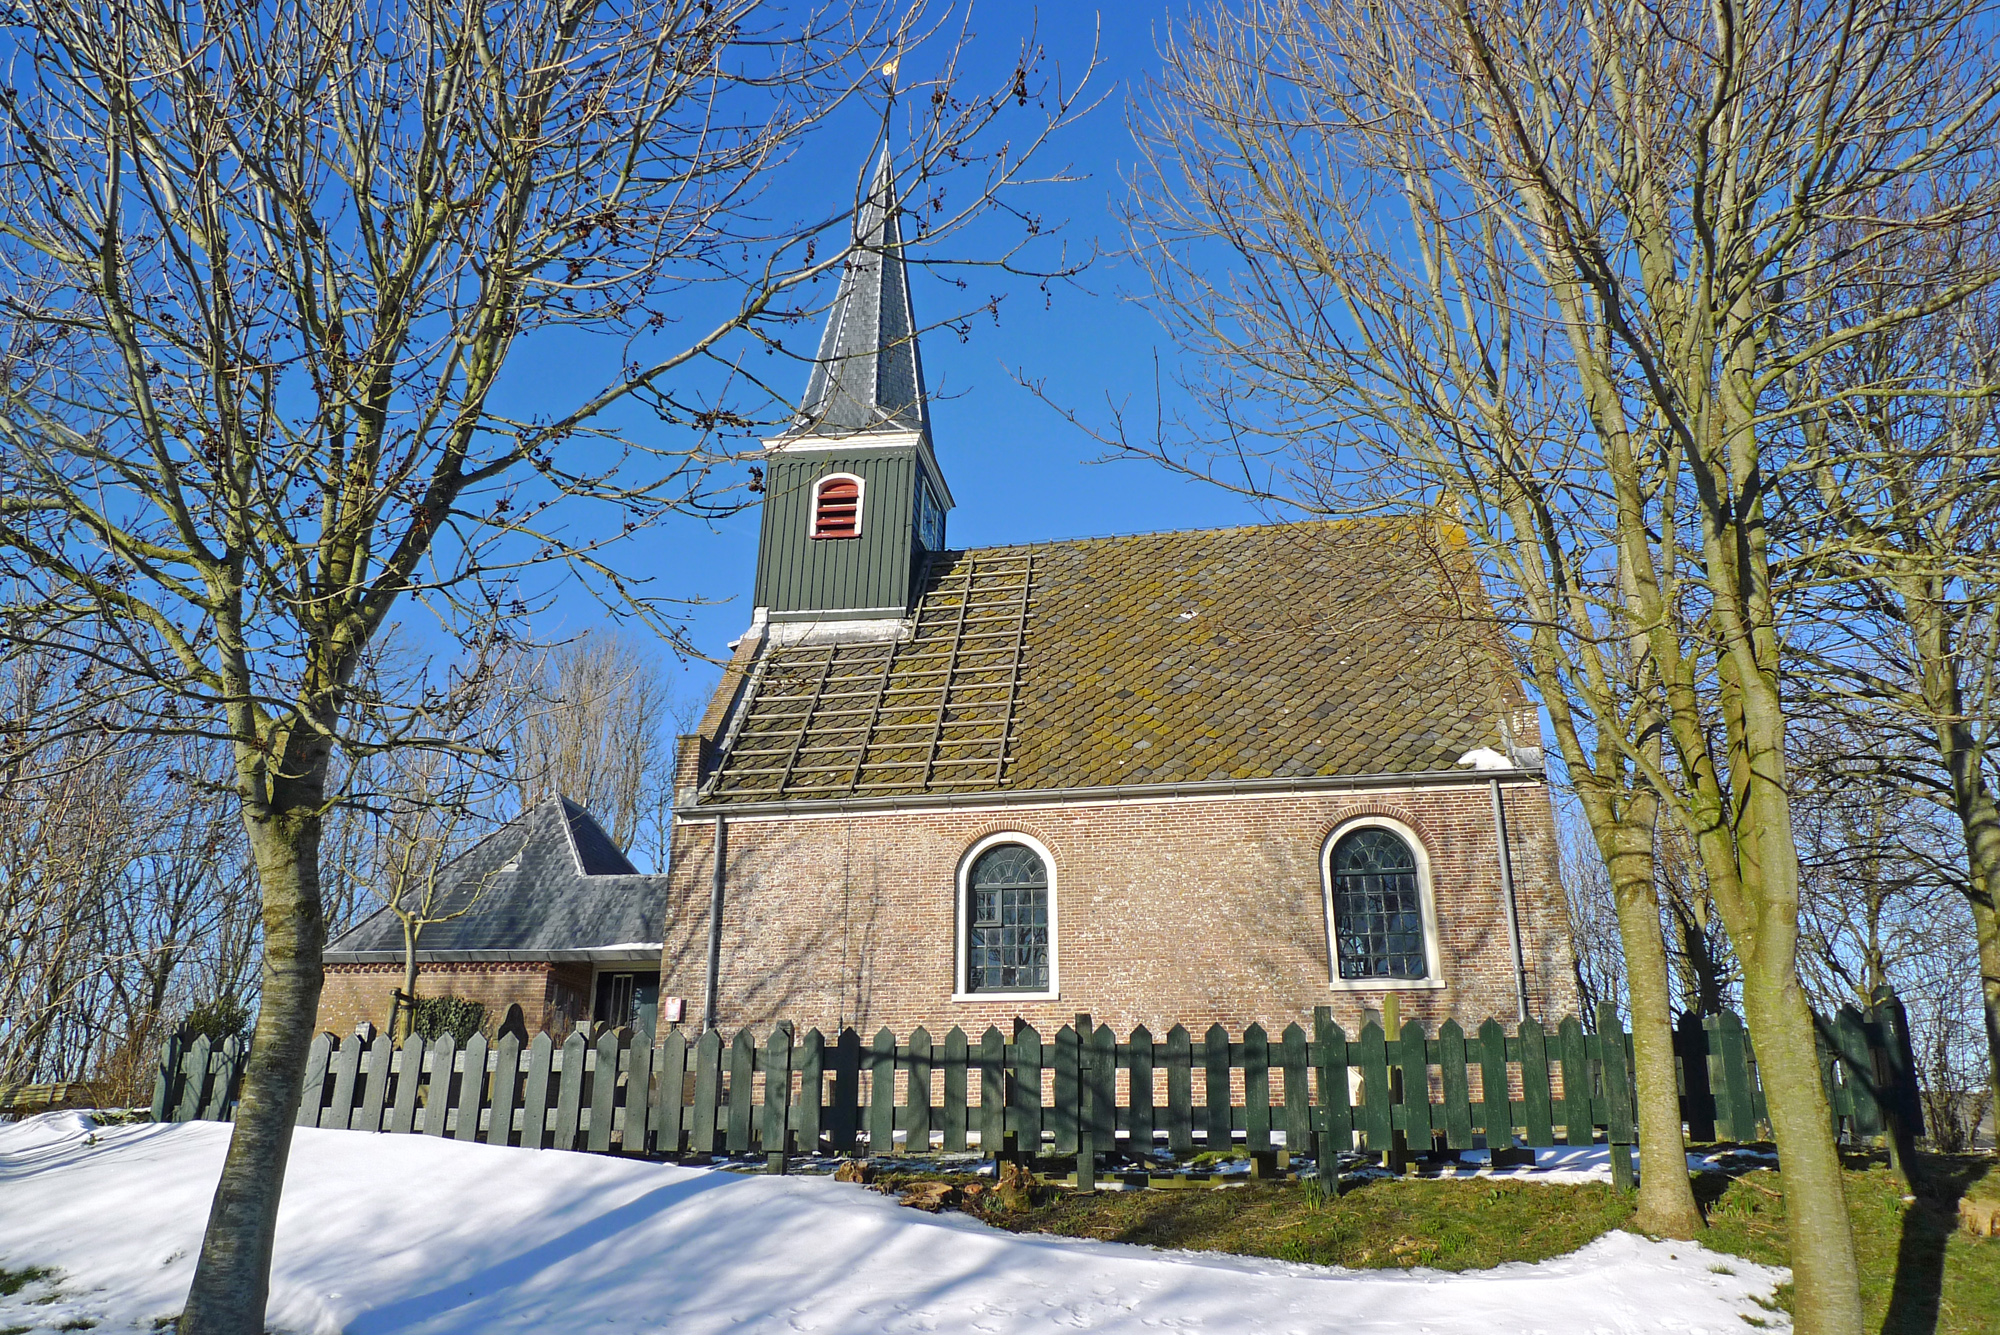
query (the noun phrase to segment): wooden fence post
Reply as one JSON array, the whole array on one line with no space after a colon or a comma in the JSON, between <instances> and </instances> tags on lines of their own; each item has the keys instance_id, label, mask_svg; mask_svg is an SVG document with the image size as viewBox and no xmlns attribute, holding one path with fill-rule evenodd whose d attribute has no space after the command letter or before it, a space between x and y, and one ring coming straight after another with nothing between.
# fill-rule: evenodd
<instances>
[{"instance_id":1,"label":"wooden fence post","mask_svg":"<svg viewBox=\"0 0 2000 1335\"><path fill-rule=\"evenodd\" d=\"M1053 1037L1053 1099L1045 1113L1044 1124L1051 1133L1051 1153L1059 1157L1073 1156L1077 1151L1077 1136L1076 1116L1079 1100L1077 1077L1079 1031L1077 1025L1063 1025ZM1078 1020L1087 1027L1090 1019L1079 1015Z\"/></svg>"},{"instance_id":2,"label":"wooden fence post","mask_svg":"<svg viewBox=\"0 0 2000 1335\"><path fill-rule=\"evenodd\" d=\"M376 1033L368 1043L364 1061L364 1083L360 1117L360 1129L378 1135L383 1129L383 1113L387 1103L392 1076L393 1037L386 1033Z\"/></svg>"},{"instance_id":3,"label":"wooden fence post","mask_svg":"<svg viewBox=\"0 0 2000 1335\"><path fill-rule=\"evenodd\" d=\"M475 1032L467 1041L462 1058L462 1073L457 1100L457 1122L455 1137L458 1141L471 1143L478 1139L480 1116L487 1099L486 1071L489 1049L488 1042L482 1033Z\"/></svg>"},{"instance_id":4,"label":"wooden fence post","mask_svg":"<svg viewBox=\"0 0 2000 1335\"><path fill-rule=\"evenodd\" d=\"M452 1033L440 1033L432 1045L429 1074L424 1093L424 1134L441 1139L446 1133L452 1099L454 1069L457 1053L457 1039Z\"/></svg>"},{"instance_id":5,"label":"wooden fence post","mask_svg":"<svg viewBox=\"0 0 2000 1335\"><path fill-rule=\"evenodd\" d=\"M1626 1050L1626 1036L1615 1005L1603 1002L1598 1008L1597 1039L1599 1044L1601 1081L1604 1090L1606 1134L1614 1188L1622 1192L1633 1190L1634 1182L1631 1147L1636 1141L1634 1097Z\"/></svg>"},{"instance_id":6,"label":"wooden fence post","mask_svg":"<svg viewBox=\"0 0 2000 1335\"><path fill-rule=\"evenodd\" d=\"M330 1102L319 1113L315 1123L320 1129L350 1129L355 1104L364 1042L358 1035L350 1035L338 1044L331 1057L332 1091Z\"/></svg>"},{"instance_id":7,"label":"wooden fence post","mask_svg":"<svg viewBox=\"0 0 2000 1335\"><path fill-rule=\"evenodd\" d=\"M717 1148L717 1126L721 1079L722 1044L719 1031L711 1028L704 1032L695 1047L694 1099L690 1125L690 1153L702 1156L712 1156Z\"/></svg>"},{"instance_id":8,"label":"wooden fence post","mask_svg":"<svg viewBox=\"0 0 2000 1335\"><path fill-rule=\"evenodd\" d=\"M1206 1149L1211 1153L1222 1154L1233 1150L1231 1087L1231 1053L1227 1031L1219 1024L1212 1024L1203 1037L1203 1052Z\"/></svg>"},{"instance_id":9,"label":"wooden fence post","mask_svg":"<svg viewBox=\"0 0 2000 1335\"><path fill-rule=\"evenodd\" d=\"M1427 1153L1432 1149L1432 1107L1429 1097L1427 1037L1421 1020L1403 1021L1397 1055L1393 1055L1402 1119L1402 1140L1398 1147L1405 1171L1412 1171L1410 1156L1413 1147L1421 1146L1421 1151Z\"/></svg>"},{"instance_id":10,"label":"wooden fence post","mask_svg":"<svg viewBox=\"0 0 2000 1335\"><path fill-rule=\"evenodd\" d=\"M819 1029L808 1029L803 1039L799 1051L800 1093L792 1120L792 1128L796 1135L798 1153L818 1156L823 1125L823 1102L825 1083L825 1040Z\"/></svg>"},{"instance_id":11,"label":"wooden fence post","mask_svg":"<svg viewBox=\"0 0 2000 1335\"><path fill-rule=\"evenodd\" d=\"M630 1031L622 1026L616 1029L608 1029L600 1035L594 1047L595 1059L590 1088L590 1124L587 1136L587 1147L591 1152L606 1153L610 1151L616 1107L620 1054L630 1044Z\"/></svg>"},{"instance_id":12,"label":"wooden fence post","mask_svg":"<svg viewBox=\"0 0 2000 1335\"><path fill-rule=\"evenodd\" d=\"M894 1107L896 1055L896 1044L893 1032L884 1026L875 1036L867 1055L870 1082L867 1133L870 1158L894 1154Z\"/></svg>"},{"instance_id":13,"label":"wooden fence post","mask_svg":"<svg viewBox=\"0 0 2000 1335\"><path fill-rule=\"evenodd\" d=\"M1914 1165L1914 1142L1922 1132L1922 1114L1906 1012L1898 996L1885 985L1874 993L1873 1026L1881 1052L1881 1101L1893 1169L1906 1179Z\"/></svg>"},{"instance_id":14,"label":"wooden fence post","mask_svg":"<svg viewBox=\"0 0 2000 1335\"><path fill-rule=\"evenodd\" d=\"M765 1080L761 1143L766 1156L767 1172L783 1176L788 1170L790 1120L790 1094L793 1048L791 1029L781 1022L773 1027L764 1047L763 1064Z\"/></svg>"},{"instance_id":15,"label":"wooden fence post","mask_svg":"<svg viewBox=\"0 0 2000 1335\"><path fill-rule=\"evenodd\" d=\"M1283 1127L1286 1142L1285 1159L1310 1157L1313 1152L1313 1126L1310 1089L1310 1047L1305 1031L1296 1021L1283 1030L1280 1043L1280 1062L1283 1086Z\"/></svg>"},{"instance_id":16,"label":"wooden fence post","mask_svg":"<svg viewBox=\"0 0 2000 1335\"><path fill-rule=\"evenodd\" d=\"M302 1084L299 1110L294 1122L296 1126L307 1127L316 1126L323 1101L325 1076L334 1036L323 1032L316 1035L309 1049L307 1063ZM195 1040L203 1055L203 1065L205 1069L208 1043L205 1035ZM184 1121L192 1119L195 1109L190 1108ZM194 1079L197 1084L206 1079L205 1074Z\"/></svg>"},{"instance_id":17,"label":"wooden fence post","mask_svg":"<svg viewBox=\"0 0 2000 1335\"><path fill-rule=\"evenodd\" d=\"M1690 1010L1681 1015L1674 1036L1680 1086L1682 1119L1687 1124L1689 1140L1696 1143L1713 1142L1716 1138L1716 1106L1710 1080L1708 1031L1701 1016Z\"/></svg>"},{"instance_id":18,"label":"wooden fence post","mask_svg":"<svg viewBox=\"0 0 2000 1335\"><path fill-rule=\"evenodd\" d=\"M1094 1192L1097 1144L1091 1123L1094 1111L1092 1068L1094 1047L1091 1041L1094 1031L1089 1014L1077 1014L1073 1032L1068 1026L1061 1032L1072 1034L1070 1054L1073 1065L1070 1085L1072 1150L1076 1157L1075 1182L1078 1192ZM1063 1103L1061 1033L1058 1037L1058 1106ZM1056 1152L1061 1153L1060 1138Z\"/></svg>"},{"instance_id":19,"label":"wooden fence post","mask_svg":"<svg viewBox=\"0 0 2000 1335\"><path fill-rule=\"evenodd\" d=\"M656 1082L650 1124L654 1148L660 1153L677 1156L682 1153L685 1133L689 1130L691 1109L688 1105L688 1054L685 1034L677 1028L667 1035L654 1062Z\"/></svg>"},{"instance_id":20,"label":"wooden fence post","mask_svg":"<svg viewBox=\"0 0 2000 1335\"><path fill-rule=\"evenodd\" d=\"M655 1037L652 1025L642 1017L630 1036L622 1105L623 1121L619 1129L619 1151L625 1155L639 1155L647 1153Z\"/></svg>"},{"instance_id":21,"label":"wooden fence post","mask_svg":"<svg viewBox=\"0 0 2000 1335\"><path fill-rule=\"evenodd\" d=\"M833 1059L833 1102L827 1114L831 1150L837 1154L851 1154L855 1151L860 1125L859 1075L861 1064L861 1047L859 1035L852 1027L843 1027L836 1037Z\"/></svg>"},{"instance_id":22,"label":"wooden fence post","mask_svg":"<svg viewBox=\"0 0 2000 1335\"><path fill-rule=\"evenodd\" d=\"M1013 1100L1009 1110L1009 1133L1015 1137L1016 1151L1030 1161L1041 1154L1043 1100L1042 1093L1043 1047L1039 1033L1031 1026L1017 1020L1013 1045L1013 1067L1008 1088Z\"/></svg>"},{"instance_id":23,"label":"wooden fence post","mask_svg":"<svg viewBox=\"0 0 2000 1335\"><path fill-rule=\"evenodd\" d=\"M1314 1010L1315 1040L1318 1052L1316 1142L1312 1151L1324 1181L1332 1182L1337 1174L1338 1155L1352 1151L1354 1122L1349 1085L1348 1043L1344 1030L1333 1023L1329 1006L1318 1006Z\"/></svg>"},{"instance_id":24,"label":"wooden fence post","mask_svg":"<svg viewBox=\"0 0 2000 1335\"><path fill-rule=\"evenodd\" d=\"M919 1026L910 1037L906 1070L905 1129L905 1153L924 1155L929 1153L932 1124L932 1098L933 1045L931 1036L926 1028Z\"/></svg>"},{"instance_id":25,"label":"wooden fence post","mask_svg":"<svg viewBox=\"0 0 2000 1335\"><path fill-rule=\"evenodd\" d=\"M1455 1019L1447 1019L1440 1028L1436 1043L1443 1095L1442 1114L1445 1143L1448 1150L1460 1151L1472 1148L1472 1112L1469 1090L1467 1042L1463 1029Z\"/></svg>"},{"instance_id":26,"label":"wooden fence post","mask_svg":"<svg viewBox=\"0 0 2000 1335\"><path fill-rule=\"evenodd\" d=\"M486 1140L489 1145L506 1146L512 1143L514 1113L519 1105L520 1059L522 1046L519 1034L512 1027L502 1030L497 1046Z\"/></svg>"},{"instance_id":27,"label":"wooden fence post","mask_svg":"<svg viewBox=\"0 0 2000 1335\"><path fill-rule=\"evenodd\" d=\"M1357 1046L1362 1078L1362 1099L1360 1123L1363 1134L1363 1149L1371 1153L1387 1155L1394 1149L1393 1103L1384 1029L1378 1021L1370 1018L1363 1026Z\"/></svg>"},{"instance_id":28,"label":"wooden fence post","mask_svg":"<svg viewBox=\"0 0 2000 1335\"><path fill-rule=\"evenodd\" d=\"M231 1105L235 1089L235 1074L239 1066L240 1055L245 1045L239 1037L230 1035L211 1056L211 1085L209 1095L202 1113L204 1120L231 1120Z\"/></svg>"},{"instance_id":29,"label":"wooden fence post","mask_svg":"<svg viewBox=\"0 0 2000 1335\"><path fill-rule=\"evenodd\" d=\"M1007 1153L1007 1067L1005 1035L996 1025L989 1025L982 1036L978 1058L981 1103L979 1127L981 1154L995 1159L996 1169Z\"/></svg>"},{"instance_id":30,"label":"wooden fence post","mask_svg":"<svg viewBox=\"0 0 2000 1335\"><path fill-rule=\"evenodd\" d=\"M1583 1029L1579 1018L1573 1015L1562 1019L1558 1031L1564 1092L1563 1107L1565 1141L1568 1146L1591 1146L1595 1141L1592 1111L1588 1052Z\"/></svg>"},{"instance_id":31,"label":"wooden fence post","mask_svg":"<svg viewBox=\"0 0 2000 1335\"><path fill-rule=\"evenodd\" d=\"M413 1031L406 1036L399 1053L401 1060L395 1075L395 1097L389 1129L392 1133L407 1134L413 1131L417 1096L421 1080L425 1050L422 1038Z\"/></svg>"},{"instance_id":32,"label":"wooden fence post","mask_svg":"<svg viewBox=\"0 0 2000 1335\"><path fill-rule=\"evenodd\" d=\"M1193 1066L1191 1034L1184 1026L1177 1023L1169 1030L1164 1047L1164 1058L1167 1065L1167 1086L1168 1096L1167 1127L1170 1152L1177 1156L1193 1152L1191 1079Z\"/></svg>"},{"instance_id":33,"label":"wooden fence post","mask_svg":"<svg viewBox=\"0 0 2000 1335\"><path fill-rule=\"evenodd\" d=\"M1755 1104L1751 1095L1746 1035L1741 1019L1732 1012L1724 1011L1703 1021L1710 1034L1710 1081L1717 1103L1717 1131L1720 1136L1739 1143L1754 1141L1756 1137Z\"/></svg>"},{"instance_id":34,"label":"wooden fence post","mask_svg":"<svg viewBox=\"0 0 2000 1335\"><path fill-rule=\"evenodd\" d=\"M168 1037L161 1046L156 1073L151 1110L151 1120L157 1124L177 1120L180 1068L183 1052L183 1040L181 1034L177 1032Z\"/></svg>"},{"instance_id":35,"label":"wooden fence post","mask_svg":"<svg viewBox=\"0 0 2000 1335\"><path fill-rule=\"evenodd\" d=\"M946 1035L944 1046L943 1067L942 1149L948 1153L964 1152L968 1147L969 1112L968 1103L968 1039L962 1028L955 1025Z\"/></svg>"}]
</instances>

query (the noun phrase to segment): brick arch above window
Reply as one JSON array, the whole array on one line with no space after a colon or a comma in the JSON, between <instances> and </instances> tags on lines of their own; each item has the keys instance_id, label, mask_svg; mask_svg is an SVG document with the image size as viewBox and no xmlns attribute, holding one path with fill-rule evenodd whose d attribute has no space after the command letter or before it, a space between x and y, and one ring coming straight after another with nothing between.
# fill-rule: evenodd
<instances>
[{"instance_id":1,"label":"brick arch above window","mask_svg":"<svg viewBox=\"0 0 2000 1335\"><path fill-rule=\"evenodd\" d=\"M1322 850L1328 847L1336 832L1344 832L1350 827L1369 818L1377 818L1390 824L1405 827L1422 845L1422 856L1434 858L1441 843L1421 818L1412 811L1392 803L1371 802L1345 807L1333 813L1318 826L1315 845Z\"/></svg>"},{"instance_id":2,"label":"brick arch above window","mask_svg":"<svg viewBox=\"0 0 2000 1335\"><path fill-rule=\"evenodd\" d=\"M825 475L814 483L811 519L811 537L815 539L837 539L858 538L861 534L865 480L848 472Z\"/></svg>"}]
</instances>

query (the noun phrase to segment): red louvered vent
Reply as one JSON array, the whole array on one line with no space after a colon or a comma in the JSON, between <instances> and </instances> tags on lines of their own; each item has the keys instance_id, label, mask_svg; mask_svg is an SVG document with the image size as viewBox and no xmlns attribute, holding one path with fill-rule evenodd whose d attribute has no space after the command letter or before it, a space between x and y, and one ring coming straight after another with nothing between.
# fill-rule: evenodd
<instances>
[{"instance_id":1,"label":"red louvered vent","mask_svg":"<svg viewBox=\"0 0 2000 1335\"><path fill-rule=\"evenodd\" d=\"M859 536L860 502L860 482L855 478L835 476L820 481L815 489L812 535L815 539L852 538Z\"/></svg>"}]
</instances>

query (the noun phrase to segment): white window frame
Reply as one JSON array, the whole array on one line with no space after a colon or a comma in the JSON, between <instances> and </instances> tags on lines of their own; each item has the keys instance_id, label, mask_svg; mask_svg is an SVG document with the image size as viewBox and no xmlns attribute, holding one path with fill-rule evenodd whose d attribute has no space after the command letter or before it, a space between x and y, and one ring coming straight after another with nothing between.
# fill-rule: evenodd
<instances>
[{"instance_id":1,"label":"white window frame","mask_svg":"<svg viewBox=\"0 0 2000 1335\"><path fill-rule=\"evenodd\" d=\"M1060 999L1059 899L1056 861L1047 846L1033 836L1017 831L1000 831L981 837L962 855L957 868L955 906L955 957L952 1002L963 1003ZM1048 883L1049 983L1047 990L1011 991L986 990L971 992L966 991L969 914L969 880L972 867L986 851L1001 844L1020 844L1041 857Z\"/></svg>"},{"instance_id":2,"label":"white window frame","mask_svg":"<svg viewBox=\"0 0 2000 1335\"><path fill-rule=\"evenodd\" d=\"M808 516L808 539L817 541L858 539L862 536L866 510L866 479L853 473L837 472L824 475L813 481ZM837 481L851 481L856 484L855 524L853 533L839 538L823 537L818 532L821 494L825 485Z\"/></svg>"},{"instance_id":3,"label":"white window frame","mask_svg":"<svg viewBox=\"0 0 2000 1335\"><path fill-rule=\"evenodd\" d=\"M1346 993L1372 993L1442 989L1447 985L1443 974L1432 877L1427 847L1411 827L1390 817L1365 814L1340 823L1325 837L1320 862L1330 991ZM1412 851L1415 860L1425 946L1426 977L1418 979L1343 979L1338 972L1338 931L1333 893L1331 856L1342 838L1363 828L1380 828L1399 836Z\"/></svg>"}]
</instances>

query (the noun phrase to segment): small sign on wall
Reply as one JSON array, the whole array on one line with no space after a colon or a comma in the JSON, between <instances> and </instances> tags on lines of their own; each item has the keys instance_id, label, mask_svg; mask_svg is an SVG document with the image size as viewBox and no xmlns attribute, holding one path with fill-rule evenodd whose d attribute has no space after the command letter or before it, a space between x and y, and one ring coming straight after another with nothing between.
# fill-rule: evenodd
<instances>
[{"instance_id":1,"label":"small sign on wall","mask_svg":"<svg viewBox=\"0 0 2000 1335\"><path fill-rule=\"evenodd\" d=\"M663 1016L666 1022L676 1024L684 1022L686 1005L685 999L681 997L663 997L660 1002Z\"/></svg>"}]
</instances>

